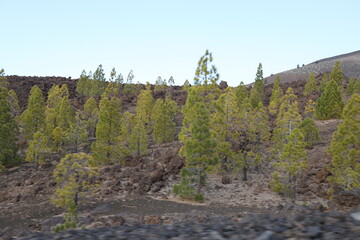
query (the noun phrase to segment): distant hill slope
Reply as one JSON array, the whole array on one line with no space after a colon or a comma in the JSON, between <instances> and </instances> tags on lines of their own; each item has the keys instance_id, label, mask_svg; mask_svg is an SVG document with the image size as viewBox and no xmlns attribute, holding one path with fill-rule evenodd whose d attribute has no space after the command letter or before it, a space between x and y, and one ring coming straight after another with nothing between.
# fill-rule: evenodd
<instances>
[{"instance_id":1,"label":"distant hill slope","mask_svg":"<svg viewBox=\"0 0 360 240\"><path fill-rule=\"evenodd\" d=\"M275 74L265 78L267 83L273 83L274 80L277 74L281 77L281 82L291 82L299 80L306 80L311 72L314 72L316 76L323 73L327 72L331 72L333 66L336 61L340 61L342 68L344 74L347 78L354 77L360 78L360 51L353 52L336 56L322 59L298 68L293 69Z\"/></svg>"}]
</instances>

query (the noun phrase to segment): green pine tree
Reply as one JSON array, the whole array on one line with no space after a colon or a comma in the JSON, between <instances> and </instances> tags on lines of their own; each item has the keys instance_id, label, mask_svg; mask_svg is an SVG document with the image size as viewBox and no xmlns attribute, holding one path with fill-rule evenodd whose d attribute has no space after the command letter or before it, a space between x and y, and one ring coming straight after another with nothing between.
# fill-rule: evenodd
<instances>
[{"instance_id":1,"label":"green pine tree","mask_svg":"<svg viewBox=\"0 0 360 240\"><path fill-rule=\"evenodd\" d=\"M96 126L98 122L99 118L99 110L97 106L97 104L94 98L92 97L90 97L86 102L84 106L84 112L83 110L82 120L85 122L88 135L90 138L94 138L95 136L95 132Z\"/></svg>"},{"instance_id":2,"label":"green pine tree","mask_svg":"<svg viewBox=\"0 0 360 240\"><path fill-rule=\"evenodd\" d=\"M282 89L280 87L280 77L281 76L277 75L274 82L270 99L269 107L269 111L272 115L276 115L278 111L280 105L280 101L283 95Z\"/></svg>"},{"instance_id":3,"label":"green pine tree","mask_svg":"<svg viewBox=\"0 0 360 240\"><path fill-rule=\"evenodd\" d=\"M327 84L328 83L330 82L330 78L328 74L326 73L325 72L320 82L320 84L319 89L321 93L324 92L325 88Z\"/></svg>"},{"instance_id":4,"label":"green pine tree","mask_svg":"<svg viewBox=\"0 0 360 240\"><path fill-rule=\"evenodd\" d=\"M115 83L109 83L104 93L101 98L99 106L99 121L96 127L96 141L92 145L92 150L95 161L101 164L105 164L114 163L118 158L119 150L117 146L117 140L120 134L121 118L121 103L119 98L115 96L115 93L118 92L118 85Z\"/></svg>"},{"instance_id":5,"label":"green pine tree","mask_svg":"<svg viewBox=\"0 0 360 240\"><path fill-rule=\"evenodd\" d=\"M19 158L17 154L18 148L17 143L16 145L17 140L18 128L17 123L11 115L11 109L10 105L8 101L8 90L4 87L0 87L0 171L4 169L4 167L10 166L19 163Z\"/></svg>"},{"instance_id":6,"label":"green pine tree","mask_svg":"<svg viewBox=\"0 0 360 240\"><path fill-rule=\"evenodd\" d=\"M91 156L84 153L76 153L72 154L68 154L63 158L60 161L57 165L54 171L54 177L56 184L55 194L50 201L57 207L63 208L68 212L65 216L65 224L56 226L55 231L63 230L69 227L76 228L77 224L77 210L80 202L95 186L91 179L98 174L97 170L94 163L94 160Z\"/></svg>"},{"instance_id":7,"label":"green pine tree","mask_svg":"<svg viewBox=\"0 0 360 240\"><path fill-rule=\"evenodd\" d=\"M140 95L139 93L137 103L136 110L136 114L140 121L143 121L149 132L151 131L151 125L150 127L152 113L153 107L153 97L151 92L152 91L148 89L146 90L141 90Z\"/></svg>"},{"instance_id":8,"label":"green pine tree","mask_svg":"<svg viewBox=\"0 0 360 240\"><path fill-rule=\"evenodd\" d=\"M30 162L35 162L37 166L38 166L44 163L45 161L46 154L49 150L47 146L48 146L47 140L48 140L41 131L36 131L33 135L32 139L29 144L29 146L26 152L26 156L25 161Z\"/></svg>"},{"instance_id":9,"label":"green pine tree","mask_svg":"<svg viewBox=\"0 0 360 240\"><path fill-rule=\"evenodd\" d=\"M275 191L283 193L291 197L294 203L296 199L296 193L297 179L299 175L307 166L307 154L305 148L304 137L302 131L296 127L291 133L288 138L287 144L285 143L280 155L279 161L275 165L278 171L274 174L274 178L272 184Z\"/></svg>"},{"instance_id":10,"label":"green pine tree","mask_svg":"<svg viewBox=\"0 0 360 240\"><path fill-rule=\"evenodd\" d=\"M339 118L341 115L342 110L344 106L341 93L339 84L334 80L331 80L326 86L324 91L318 99L317 102L316 107L316 111L315 115L316 119L323 120L335 118Z\"/></svg>"},{"instance_id":11,"label":"green pine tree","mask_svg":"<svg viewBox=\"0 0 360 240\"><path fill-rule=\"evenodd\" d=\"M229 142L229 132L231 128L230 120L229 116L231 111L234 111L233 107L237 108L237 100L234 88L228 87L226 90L215 103L215 111L211 115L211 128L213 131L213 135L216 142L216 153L219 160L219 165L215 167L219 170L227 172L234 166L232 166L231 155L232 157L231 145Z\"/></svg>"},{"instance_id":12,"label":"green pine tree","mask_svg":"<svg viewBox=\"0 0 360 240\"><path fill-rule=\"evenodd\" d=\"M202 56L198 62L198 64L197 68L195 72L194 83L196 85L204 85L215 84L216 86L218 79L219 81L219 75L217 72L217 68L212 64L213 60L212 53L207 50L206 50L205 54Z\"/></svg>"},{"instance_id":13,"label":"green pine tree","mask_svg":"<svg viewBox=\"0 0 360 240\"><path fill-rule=\"evenodd\" d=\"M249 97L249 94L247 88L242 81L241 81L239 85L235 90L235 94L237 99L237 104L239 108L241 105L243 100L247 97Z\"/></svg>"},{"instance_id":14,"label":"green pine tree","mask_svg":"<svg viewBox=\"0 0 360 240\"><path fill-rule=\"evenodd\" d=\"M253 88L251 89L250 96L250 101L253 108L256 108L260 102L263 103L264 95L265 81L263 77L263 75L262 64L260 63L257 70L255 81Z\"/></svg>"},{"instance_id":15,"label":"green pine tree","mask_svg":"<svg viewBox=\"0 0 360 240\"><path fill-rule=\"evenodd\" d=\"M334 65L331 73L330 74L330 80L334 80L337 84L341 85L342 81L343 83L344 77L342 72L341 63L338 61L336 61Z\"/></svg>"},{"instance_id":16,"label":"green pine tree","mask_svg":"<svg viewBox=\"0 0 360 240\"><path fill-rule=\"evenodd\" d=\"M53 150L59 153L62 150L64 141L65 141L65 134L63 130L58 126L52 130L52 136L51 134L52 140L52 146Z\"/></svg>"},{"instance_id":17,"label":"green pine tree","mask_svg":"<svg viewBox=\"0 0 360 240\"><path fill-rule=\"evenodd\" d=\"M77 113L74 121L70 126L69 131L66 132L66 140L67 145L71 147L73 152L76 153L80 150L78 149L84 146L83 145L87 142L88 136L88 134L86 128L86 122L82 121L79 116Z\"/></svg>"},{"instance_id":18,"label":"green pine tree","mask_svg":"<svg viewBox=\"0 0 360 240\"><path fill-rule=\"evenodd\" d=\"M187 91L189 89L190 85L189 81L187 80L186 79L182 87L182 91Z\"/></svg>"},{"instance_id":19,"label":"green pine tree","mask_svg":"<svg viewBox=\"0 0 360 240\"><path fill-rule=\"evenodd\" d=\"M360 111L360 96L354 93L344 109L342 115L343 122L339 125L337 130L333 135L331 143L328 149L328 153L332 155L332 162L329 169L332 174L329 178L329 181L334 185L341 187L342 189L349 190L360 187Z\"/></svg>"},{"instance_id":20,"label":"green pine tree","mask_svg":"<svg viewBox=\"0 0 360 240\"><path fill-rule=\"evenodd\" d=\"M90 93L89 96L93 97L97 97L102 95L106 88L106 80L104 71L101 64L100 64L94 73L92 79L92 85L90 89Z\"/></svg>"},{"instance_id":21,"label":"green pine tree","mask_svg":"<svg viewBox=\"0 0 360 240\"><path fill-rule=\"evenodd\" d=\"M193 191L197 193L193 197L197 200L202 200L203 198L201 188L204 183L204 179L209 168L217 163L216 146L216 142L210 130L210 114L204 102L200 98L198 88L191 88L189 91L189 95L186 104L183 109L184 116L182 134L181 132L180 140L184 145L180 150L180 155L186 159L186 164L184 172L191 172L190 177L185 174L186 178L194 178L196 187ZM192 186L179 184L173 188L176 195L184 196L183 191L187 192ZM186 179L181 182L188 182Z\"/></svg>"},{"instance_id":22,"label":"green pine tree","mask_svg":"<svg viewBox=\"0 0 360 240\"><path fill-rule=\"evenodd\" d=\"M310 147L316 144L320 141L320 137L318 132L318 128L316 127L315 122L312 118L308 117L306 117L301 123L299 126L299 128L302 132L304 136L305 145L306 147Z\"/></svg>"},{"instance_id":23,"label":"green pine tree","mask_svg":"<svg viewBox=\"0 0 360 240\"><path fill-rule=\"evenodd\" d=\"M140 156L148 154L147 153L148 148L149 144L149 139L148 132L145 125L144 121L137 115L134 119L134 125L132 129L129 145L130 150L133 156Z\"/></svg>"},{"instance_id":24,"label":"green pine tree","mask_svg":"<svg viewBox=\"0 0 360 240\"><path fill-rule=\"evenodd\" d=\"M76 86L76 90L79 95L85 96L89 96L89 86L90 80L88 75L86 75L86 71L84 70L83 70L78 81L77 82Z\"/></svg>"},{"instance_id":25,"label":"green pine tree","mask_svg":"<svg viewBox=\"0 0 360 240\"><path fill-rule=\"evenodd\" d=\"M316 80L314 73L312 72L307 80L305 86L303 94L306 96L310 95L312 93L317 91Z\"/></svg>"},{"instance_id":26,"label":"green pine tree","mask_svg":"<svg viewBox=\"0 0 360 240\"><path fill-rule=\"evenodd\" d=\"M4 69L0 69L0 88L7 88L9 84L9 83L6 77L5 78L5 74Z\"/></svg>"},{"instance_id":27,"label":"green pine tree","mask_svg":"<svg viewBox=\"0 0 360 240\"><path fill-rule=\"evenodd\" d=\"M45 105L44 98L42 92L39 87L35 85L31 89L30 94L28 100L28 104L26 109L22 114L20 118L23 126L23 131L27 138L32 138L33 134L36 132L43 130L45 126Z\"/></svg>"},{"instance_id":28,"label":"green pine tree","mask_svg":"<svg viewBox=\"0 0 360 240\"><path fill-rule=\"evenodd\" d=\"M276 125L273 135L273 140L275 144L274 149L277 155L282 152L285 143L287 143L289 135L293 132L292 131L298 127L302 119L301 115L299 113L297 97L294 93L293 89L289 87L286 92L286 94L282 97L278 115L277 114Z\"/></svg>"},{"instance_id":29,"label":"green pine tree","mask_svg":"<svg viewBox=\"0 0 360 240\"><path fill-rule=\"evenodd\" d=\"M154 128L154 140L158 143L170 142L174 140L175 131L175 127L174 118L177 111L177 104L171 98L169 94L165 101L161 99L157 99L154 106L152 116Z\"/></svg>"},{"instance_id":30,"label":"green pine tree","mask_svg":"<svg viewBox=\"0 0 360 240\"><path fill-rule=\"evenodd\" d=\"M350 78L349 82L346 89L346 93L350 96L353 94L358 93L360 93L360 79L352 77L353 78Z\"/></svg>"},{"instance_id":31,"label":"green pine tree","mask_svg":"<svg viewBox=\"0 0 360 240\"><path fill-rule=\"evenodd\" d=\"M131 141L133 125L134 119L132 115L132 114L127 111L123 114L122 118L122 122L120 130L120 134L117 141L119 152L119 158L121 163L124 162L124 161L126 157L131 155L130 145Z\"/></svg>"},{"instance_id":32,"label":"green pine tree","mask_svg":"<svg viewBox=\"0 0 360 240\"><path fill-rule=\"evenodd\" d=\"M316 105L316 103L311 99L310 99L305 106L304 111L305 116L312 118L314 113L315 113Z\"/></svg>"},{"instance_id":33,"label":"green pine tree","mask_svg":"<svg viewBox=\"0 0 360 240\"><path fill-rule=\"evenodd\" d=\"M11 113L12 117L17 120L18 116L20 112L20 108L18 100L18 98L15 91L12 88L8 93L8 101L10 105Z\"/></svg>"}]
</instances>

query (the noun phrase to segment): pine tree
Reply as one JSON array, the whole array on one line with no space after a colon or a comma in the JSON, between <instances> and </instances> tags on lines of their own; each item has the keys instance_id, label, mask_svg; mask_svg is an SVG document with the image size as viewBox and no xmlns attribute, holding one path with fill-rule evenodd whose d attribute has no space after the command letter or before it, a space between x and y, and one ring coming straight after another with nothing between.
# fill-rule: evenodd
<instances>
[{"instance_id":1,"label":"pine tree","mask_svg":"<svg viewBox=\"0 0 360 240\"><path fill-rule=\"evenodd\" d=\"M344 79L344 78L341 67L341 63L338 61L336 61L334 65L331 73L330 74L330 80L334 80L337 84L341 85L341 84Z\"/></svg>"},{"instance_id":2,"label":"pine tree","mask_svg":"<svg viewBox=\"0 0 360 240\"><path fill-rule=\"evenodd\" d=\"M18 98L15 91L12 88L8 93L8 101L10 105L11 112L11 116L17 120L17 116L19 115L20 109L19 105Z\"/></svg>"},{"instance_id":3,"label":"pine tree","mask_svg":"<svg viewBox=\"0 0 360 240\"><path fill-rule=\"evenodd\" d=\"M250 98L251 104L253 108L256 108L261 101L262 104L264 97L264 89L265 81L263 77L263 75L262 64L260 63L257 70L255 81L253 88L251 90L250 94Z\"/></svg>"},{"instance_id":4,"label":"pine tree","mask_svg":"<svg viewBox=\"0 0 360 240\"><path fill-rule=\"evenodd\" d=\"M173 76L170 76L169 81L168 79L168 83L170 87L175 85L175 82Z\"/></svg>"},{"instance_id":5,"label":"pine tree","mask_svg":"<svg viewBox=\"0 0 360 240\"><path fill-rule=\"evenodd\" d=\"M148 132L145 125L144 121L137 114L134 119L134 127L133 125L130 141L129 146L131 153L135 156L139 156L146 155L149 143L149 139Z\"/></svg>"},{"instance_id":6,"label":"pine tree","mask_svg":"<svg viewBox=\"0 0 360 240\"><path fill-rule=\"evenodd\" d=\"M268 141L269 135L269 129L267 125L267 115L265 109L260 102L257 108L253 109L249 98L245 98L242 103L241 107L235 111L230 112L229 117L230 115L232 129L230 129L229 135L235 145L235 152L234 152L237 166L242 172L243 181L248 181L248 171L251 166L255 166L259 170L264 151L264 144Z\"/></svg>"},{"instance_id":7,"label":"pine tree","mask_svg":"<svg viewBox=\"0 0 360 240\"><path fill-rule=\"evenodd\" d=\"M344 109L342 115L343 122L339 125L337 130L333 135L331 143L328 149L328 153L332 155L332 162L329 169L332 174L329 178L329 181L333 184L342 188L342 189L349 190L360 187L360 111L360 96L354 93Z\"/></svg>"},{"instance_id":8,"label":"pine tree","mask_svg":"<svg viewBox=\"0 0 360 240\"><path fill-rule=\"evenodd\" d=\"M329 75L326 73L325 72L321 80L319 90L321 91L319 92L324 92L326 86L330 81Z\"/></svg>"},{"instance_id":9,"label":"pine tree","mask_svg":"<svg viewBox=\"0 0 360 240\"><path fill-rule=\"evenodd\" d=\"M360 79L358 79L353 77L351 78L350 79L346 89L346 93L350 96L355 93L360 93Z\"/></svg>"},{"instance_id":10,"label":"pine tree","mask_svg":"<svg viewBox=\"0 0 360 240\"><path fill-rule=\"evenodd\" d=\"M87 142L88 136L86 129L86 123L81 120L78 113L77 113L74 121L70 126L69 131L66 132L66 143L73 148L73 153L77 153L79 149L79 147L81 147Z\"/></svg>"},{"instance_id":11,"label":"pine tree","mask_svg":"<svg viewBox=\"0 0 360 240\"><path fill-rule=\"evenodd\" d=\"M24 126L23 127L23 131L27 137L27 138L31 138L35 132L42 130L45 126L45 105L44 98L41 89L35 85L31 89L30 94L28 100L28 104L26 109L22 114L20 118Z\"/></svg>"},{"instance_id":12,"label":"pine tree","mask_svg":"<svg viewBox=\"0 0 360 240\"><path fill-rule=\"evenodd\" d=\"M214 100L218 99L221 93L220 89L218 87L217 83L219 79L219 74L215 65L212 64L213 60L212 53L206 50L205 54L201 57L196 68L194 80L194 84L198 89L200 96L205 99L205 103L211 114L215 111L214 106Z\"/></svg>"},{"instance_id":13,"label":"pine tree","mask_svg":"<svg viewBox=\"0 0 360 240\"><path fill-rule=\"evenodd\" d=\"M189 87L190 89L190 84L188 80L185 80L185 81L182 87L182 91L188 91Z\"/></svg>"},{"instance_id":14,"label":"pine tree","mask_svg":"<svg viewBox=\"0 0 360 240\"><path fill-rule=\"evenodd\" d=\"M84 106L84 109L82 119L86 123L86 127L88 134L89 137L95 137L95 132L96 126L98 122L99 118L99 110L97 106L97 104L94 98L90 97L86 102Z\"/></svg>"},{"instance_id":15,"label":"pine tree","mask_svg":"<svg viewBox=\"0 0 360 240\"><path fill-rule=\"evenodd\" d=\"M295 203L296 197L296 192L297 178L301 172L307 167L307 154L305 149L304 138L301 130L297 128L292 131L288 138L287 144L285 143L280 155L279 161L275 165L278 170L275 174L273 183L276 191L284 193L292 198Z\"/></svg>"},{"instance_id":16,"label":"pine tree","mask_svg":"<svg viewBox=\"0 0 360 240\"><path fill-rule=\"evenodd\" d=\"M316 107L316 111L315 115L316 119L323 120L335 118L339 118L341 115L342 110L344 106L344 104L342 98L339 84L334 80L331 80L326 86L324 91L318 99L317 102Z\"/></svg>"},{"instance_id":17,"label":"pine tree","mask_svg":"<svg viewBox=\"0 0 360 240\"><path fill-rule=\"evenodd\" d=\"M92 145L92 150L94 158L99 164L104 164L113 163L118 157L117 140L120 134L121 118L121 103L119 98L114 95L118 92L118 86L114 83L109 83L106 90L102 96L99 107L99 121L96 127L96 141Z\"/></svg>"},{"instance_id":18,"label":"pine tree","mask_svg":"<svg viewBox=\"0 0 360 240\"><path fill-rule=\"evenodd\" d=\"M16 145L17 139L18 128L17 124L11 115L11 110L10 105L8 101L8 92L7 88L0 87L0 172L5 167L15 164L19 163L19 158L17 154L18 148L17 143Z\"/></svg>"},{"instance_id":19,"label":"pine tree","mask_svg":"<svg viewBox=\"0 0 360 240\"><path fill-rule=\"evenodd\" d=\"M316 108L316 104L311 98L307 103L304 109L304 112L305 116L312 118L314 113L315 113Z\"/></svg>"},{"instance_id":20,"label":"pine tree","mask_svg":"<svg viewBox=\"0 0 360 240\"><path fill-rule=\"evenodd\" d=\"M184 116L183 125L180 135L180 140L184 145L180 150L180 155L186 158L186 164L184 172L192 172L189 176L185 174L184 176L187 178L195 176L196 188L196 195L192 196L199 200L203 199L201 189L206 173L209 168L217 163L216 148L216 142L211 133L210 126L210 114L204 102L200 98L198 88L190 88L188 98L186 104L183 109ZM184 196L182 191L187 191L191 186L181 184L173 188L176 195ZM189 182L187 180L183 180L183 183Z\"/></svg>"},{"instance_id":21,"label":"pine tree","mask_svg":"<svg viewBox=\"0 0 360 240\"><path fill-rule=\"evenodd\" d=\"M88 75L86 75L86 71L84 70L83 70L78 81L76 85L76 90L79 95L85 96L89 96L89 86L90 80Z\"/></svg>"},{"instance_id":22,"label":"pine tree","mask_svg":"<svg viewBox=\"0 0 360 240\"><path fill-rule=\"evenodd\" d=\"M9 83L7 79L4 75L5 75L4 69L0 69L0 88L7 88L9 84Z\"/></svg>"},{"instance_id":23,"label":"pine tree","mask_svg":"<svg viewBox=\"0 0 360 240\"><path fill-rule=\"evenodd\" d=\"M101 64L100 64L96 70L93 75L92 82L93 86L91 87L89 96L96 97L101 96L104 91L106 88L106 80L104 71Z\"/></svg>"},{"instance_id":24,"label":"pine tree","mask_svg":"<svg viewBox=\"0 0 360 240\"><path fill-rule=\"evenodd\" d=\"M298 127L302 119L300 114L299 114L297 98L292 88L288 88L285 95L282 97L278 115L276 121L276 126L274 130L273 139L275 145L274 149L276 153L281 153L285 144L287 143L289 135L291 134L294 129Z\"/></svg>"},{"instance_id":25,"label":"pine tree","mask_svg":"<svg viewBox=\"0 0 360 240\"><path fill-rule=\"evenodd\" d=\"M304 136L305 145L306 147L310 147L319 142L320 141L320 137L318 132L318 128L317 128L313 119L309 117L306 117L301 123L299 126L299 128L302 132Z\"/></svg>"},{"instance_id":26,"label":"pine tree","mask_svg":"<svg viewBox=\"0 0 360 240\"><path fill-rule=\"evenodd\" d=\"M69 130L70 132L71 125L74 124L75 120L75 113L71 105L68 95L65 95L61 100L59 103L58 107L58 111L56 115L56 120L57 126L59 126L66 134Z\"/></svg>"},{"instance_id":27,"label":"pine tree","mask_svg":"<svg viewBox=\"0 0 360 240\"><path fill-rule=\"evenodd\" d=\"M152 116L154 128L154 140L158 143L170 142L174 140L175 131L175 127L174 118L177 111L177 107L176 102L173 101L169 95L168 95L165 101L161 99L157 99L154 106Z\"/></svg>"},{"instance_id":28,"label":"pine tree","mask_svg":"<svg viewBox=\"0 0 360 240\"><path fill-rule=\"evenodd\" d=\"M148 90L141 90L140 95L139 93L137 103L136 110L136 114L140 121L144 121L143 122L149 131L151 131L151 127L150 125L153 107L153 99L152 95L151 90L147 89Z\"/></svg>"},{"instance_id":29,"label":"pine tree","mask_svg":"<svg viewBox=\"0 0 360 240\"><path fill-rule=\"evenodd\" d=\"M94 183L90 180L98 174L94 164L94 160L91 156L84 153L76 153L72 154L68 154L63 158L60 161L57 165L54 171L54 177L56 184L55 194L51 201L57 207L65 208L69 213L65 216L65 224L57 226L55 230L63 230L69 227L75 228L77 224L77 211L80 200L89 192L94 188Z\"/></svg>"},{"instance_id":30,"label":"pine tree","mask_svg":"<svg viewBox=\"0 0 360 240\"><path fill-rule=\"evenodd\" d=\"M237 103L238 107L240 107L242 103L243 99L246 99L244 98L249 97L248 91L246 87L243 82L240 82L239 86L235 89L235 94L237 99Z\"/></svg>"},{"instance_id":31,"label":"pine tree","mask_svg":"<svg viewBox=\"0 0 360 240\"><path fill-rule=\"evenodd\" d=\"M230 132L233 127L230 117L235 107L237 110L237 98L235 94L235 89L228 87L225 93L222 94L215 104L215 111L211 115L211 128L213 131L213 135L216 142L216 153L219 160L219 166L217 166L218 170L227 172L233 168L232 161L231 162L232 157L231 144L229 143L230 139Z\"/></svg>"},{"instance_id":32,"label":"pine tree","mask_svg":"<svg viewBox=\"0 0 360 240\"><path fill-rule=\"evenodd\" d=\"M206 85L211 84L216 85L218 80L219 80L219 75L217 72L217 68L212 64L213 60L212 53L207 50L206 50L205 54L199 60L197 68L195 72L194 83L196 85Z\"/></svg>"},{"instance_id":33,"label":"pine tree","mask_svg":"<svg viewBox=\"0 0 360 240\"><path fill-rule=\"evenodd\" d=\"M306 96L310 95L313 92L317 91L316 80L314 73L312 72L307 80L305 86L303 94Z\"/></svg>"},{"instance_id":34,"label":"pine tree","mask_svg":"<svg viewBox=\"0 0 360 240\"><path fill-rule=\"evenodd\" d=\"M119 151L119 158L121 163L124 161L126 156L130 156L131 154L130 145L132 136L132 132L134 119L132 115L132 114L127 111L123 114L122 118L122 122L120 130L120 134L117 140L118 140L117 143Z\"/></svg>"},{"instance_id":35,"label":"pine tree","mask_svg":"<svg viewBox=\"0 0 360 240\"><path fill-rule=\"evenodd\" d=\"M29 144L29 146L26 152L26 156L25 161L30 162L35 162L37 166L43 164L45 160L45 156L48 151L48 147L47 139L42 132L38 131L33 134L33 135L32 139Z\"/></svg>"},{"instance_id":36,"label":"pine tree","mask_svg":"<svg viewBox=\"0 0 360 240\"><path fill-rule=\"evenodd\" d=\"M63 144L65 140L65 134L63 130L58 126L52 130L52 136L51 134L52 140L52 145L54 150L59 153L62 150Z\"/></svg>"},{"instance_id":37,"label":"pine tree","mask_svg":"<svg viewBox=\"0 0 360 240\"><path fill-rule=\"evenodd\" d=\"M45 112L45 121L46 125L45 126L46 130L45 132L46 136L50 137L52 134L53 129L58 126L57 119L57 117L59 109L59 104L62 98L61 96L60 89L58 85L54 85L49 91L46 103Z\"/></svg>"},{"instance_id":38,"label":"pine tree","mask_svg":"<svg viewBox=\"0 0 360 240\"><path fill-rule=\"evenodd\" d=\"M161 78L159 75L157 79L155 82L154 92L155 91L162 91L166 90L167 86L166 80Z\"/></svg>"},{"instance_id":39,"label":"pine tree","mask_svg":"<svg viewBox=\"0 0 360 240\"><path fill-rule=\"evenodd\" d=\"M269 141L270 137L270 132L268 116L266 110L266 108L261 104L263 103L259 103L258 107L254 110L253 111L253 116L252 127L255 136L253 141L250 147L251 152L250 156L252 156L253 160L253 165L259 170L262 163L265 158L266 148L265 144Z\"/></svg>"},{"instance_id":40,"label":"pine tree","mask_svg":"<svg viewBox=\"0 0 360 240\"><path fill-rule=\"evenodd\" d=\"M270 99L269 107L269 111L272 115L276 115L280 105L280 101L282 97L283 93L281 88L280 87L280 77L281 76L277 75L274 82Z\"/></svg>"}]
</instances>

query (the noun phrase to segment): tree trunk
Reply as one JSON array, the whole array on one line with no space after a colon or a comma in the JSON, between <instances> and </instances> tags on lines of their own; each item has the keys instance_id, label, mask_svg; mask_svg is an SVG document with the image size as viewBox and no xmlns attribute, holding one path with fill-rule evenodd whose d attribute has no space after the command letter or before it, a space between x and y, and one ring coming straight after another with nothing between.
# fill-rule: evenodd
<instances>
[{"instance_id":1,"label":"tree trunk","mask_svg":"<svg viewBox=\"0 0 360 240\"><path fill-rule=\"evenodd\" d=\"M197 193L200 194L201 194L201 171L199 168L197 172L197 176L198 174L197 179Z\"/></svg>"},{"instance_id":2,"label":"tree trunk","mask_svg":"<svg viewBox=\"0 0 360 240\"><path fill-rule=\"evenodd\" d=\"M243 168L243 181L247 181L248 177L247 179L247 170L248 170L246 166Z\"/></svg>"},{"instance_id":3,"label":"tree trunk","mask_svg":"<svg viewBox=\"0 0 360 240\"><path fill-rule=\"evenodd\" d=\"M292 202L295 203L296 201L296 176L293 176L292 179L293 179L293 183L292 196Z\"/></svg>"}]
</instances>

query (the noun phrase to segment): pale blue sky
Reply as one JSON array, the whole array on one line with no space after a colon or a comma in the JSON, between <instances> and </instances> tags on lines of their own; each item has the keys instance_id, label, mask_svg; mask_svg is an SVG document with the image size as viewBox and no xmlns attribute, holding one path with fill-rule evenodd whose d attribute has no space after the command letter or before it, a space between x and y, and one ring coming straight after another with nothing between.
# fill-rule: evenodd
<instances>
[{"instance_id":1,"label":"pale blue sky","mask_svg":"<svg viewBox=\"0 0 360 240\"><path fill-rule=\"evenodd\" d=\"M263 64L264 76L293 68L298 64L306 64L318 59L360 50L360 1L352 0L334 1L330 0L266 1L217 0L187 0L175 1L167 0L91 1L11 0L0 0L0 27L1 31L0 50L0 68L4 68L7 75L45 76L61 76L78 78L83 69L94 71L98 65L102 64L108 77L112 67L126 76L130 70L134 71L135 81L154 83L158 76L168 79L172 75L177 85L182 85L187 78L192 83L198 60L208 48L212 53L221 78L233 86L238 85L241 80L247 83L253 82L259 61Z\"/></svg>"}]
</instances>

